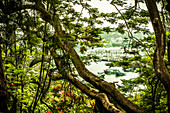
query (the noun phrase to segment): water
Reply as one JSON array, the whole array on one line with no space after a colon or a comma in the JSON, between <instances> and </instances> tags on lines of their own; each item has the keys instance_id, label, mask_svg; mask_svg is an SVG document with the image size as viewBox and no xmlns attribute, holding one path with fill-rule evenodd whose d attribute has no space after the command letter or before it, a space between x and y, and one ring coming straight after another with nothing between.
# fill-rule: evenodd
<instances>
[{"instance_id":1,"label":"water","mask_svg":"<svg viewBox=\"0 0 170 113\"><path fill-rule=\"evenodd\" d=\"M105 57L107 58L105 59L113 59L115 58L116 60L120 60L121 56L125 56L127 54L123 54L123 48L119 47L112 47L108 48L99 48L89 49L86 53L86 55L91 54L99 56L100 58L101 59ZM121 70L119 71L127 74L124 76L117 77L114 75L105 75L105 76L104 80L108 82L112 82L111 83L118 81L117 85L118 83L120 86L122 82L121 79L125 79L127 80L129 79L138 77L139 75L138 73L130 72L124 72L122 68L123 67L113 67L115 68ZM100 62L91 62L91 65L86 65L86 68L93 73L97 75L98 75L98 72L104 72L104 70L109 68L109 66L106 66L105 63L110 63L106 61L102 61ZM132 55L127 55L128 57L132 57ZM82 55L83 57L83 54L78 53L80 54L80 56ZM82 78L79 78L79 80L82 80ZM142 52L141 54L143 54Z\"/></svg>"},{"instance_id":2,"label":"water","mask_svg":"<svg viewBox=\"0 0 170 113\"><path fill-rule=\"evenodd\" d=\"M104 80L111 83L118 81L117 85L118 83L120 86L122 82L121 79L125 79L128 80L129 79L138 77L140 75L138 73L130 72L124 72L122 68L123 67L113 67L120 70L120 72L126 73L126 75L124 76L116 77L115 73L114 75L106 75L105 73L105 76ZM104 70L109 68L109 66L106 66L105 63L110 63L108 62L103 61L99 62L95 63L97 62L91 62L91 65L87 65L86 68L90 70L88 71L90 71L95 74L98 75L97 73L100 72L104 72Z\"/></svg>"}]
</instances>

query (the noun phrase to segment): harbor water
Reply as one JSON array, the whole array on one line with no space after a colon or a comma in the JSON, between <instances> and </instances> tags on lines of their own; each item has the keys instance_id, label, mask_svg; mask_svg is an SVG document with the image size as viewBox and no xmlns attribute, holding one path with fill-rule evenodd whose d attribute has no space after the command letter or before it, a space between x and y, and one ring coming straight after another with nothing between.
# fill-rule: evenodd
<instances>
[{"instance_id":1,"label":"harbor water","mask_svg":"<svg viewBox=\"0 0 170 113\"><path fill-rule=\"evenodd\" d=\"M109 75L105 74L104 80L111 83L115 82L119 82L117 84L121 85L122 82L121 79L125 79L127 80L133 78L135 78L139 76L139 74L134 72L124 72L122 68L123 67L114 67L115 69L119 69L120 72L122 72L126 74L125 76L121 76L117 77L116 76L115 74ZM104 70L109 69L109 66L106 66L105 63L109 63L110 62L102 61L100 62L91 62L90 65L87 65L86 68L93 73L97 75L98 75L98 72L104 72Z\"/></svg>"}]
</instances>

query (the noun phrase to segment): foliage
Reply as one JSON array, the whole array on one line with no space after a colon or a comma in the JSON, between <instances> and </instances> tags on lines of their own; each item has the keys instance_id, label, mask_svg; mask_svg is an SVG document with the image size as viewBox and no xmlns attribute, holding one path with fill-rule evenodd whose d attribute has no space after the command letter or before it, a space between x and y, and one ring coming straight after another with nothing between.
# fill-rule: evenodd
<instances>
[{"instance_id":1,"label":"foliage","mask_svg":"<svg viewBox=\"0 0 170 113\"><path fill-rule=\"evenodd\" d=\"M119 0L110 2L119 12L104 13L98 11L98 9L92 6L85 0L35 0L1 0L0 3L0 81L0 91L3 92L0 96L2 100L4 96L8 97L7 100L0 102L0 110L3 110L2 104L8 105L7 111L11 113L25 112L26 113L30 112L34 113L47 112L61 112L93 112L96 110L94 106L99 106L95 104L96 99L104 107L104 111L113 110L114 106L112 103L116 104L120 103L116 101L111 103L106 99L111 96L103 87L108 85L109 83L105 82L86 70L84 64L88 63L92 58L96 61L99 57L91 55L89 56L78 56L74 49L77 48L82 55L88 49L92 49L95 47L104 47L105 42L103 38L107 32L106 41L113 37L108 33L115 31L124 34L125 54L133 54L135 57L128 58L124 58L124 60L107 64L109 66L119 66L139 68L137 71L140 73L140 77L130 81L122 80L125 87L120 86L119 91L113 88L117 95L121 91L125 93L137 91L133 98L131 94L127 96L131 101L138 105L143 107L148 110L158 112L167 112L167 93L162 82L155 74L151 60L153 59L153 55L156 44L155 36L147 29L148 21L150 16L147 10L142 9L136 5L137 1L136 0L134 6L126 4L129 2ZM169 12L162 10L162 19L164 23L164 28L169 28L168 23ZM88 83L85 84L80 81L79 86L74 82L78 79L77 75L83 77ZM98 25L103 25L104 21L111 23L112 26L117 25L117 27L95 27ZM168 52L167 52L164 61L169 70ZM142 57L139 53L139 51L147 51L148 56ZM136 90L135 88L139 85L143 85L147 88ZM133 35L141 31L145 37ZM75 10L75 6L81 7L81 11ZM89 13L87 17L83 15L84 11ZM121 106L117 110L127 110ZM168 2L162 0L162 4L166 3L168 6ZM117 7L122 6L121 13ZM167 32L167 38L169 41L169 32ZM166 12L166 18L163 16ZM105 105L107 104L111 105L108 107ZM137 3L144 2L142 0ZM6 89L8 93L4 93ZM103 93L99 93L101 89ZM130 102L124 98L126 102ZM100 109L96 111L100 113ZM80 89L84 91L83 94ZM2 82L3 79L6 82ZM112 36L117 37L118 35ZM96 80L97 82L91 81Z\"/></svg>"},{"instance_id":2,"label":"foliage","mask_svg":"<svg viewBox=\"0 0 170 113\"><path fill-rule=\"evenodd\" d=\"M127 58L128 57L123 58L123 60L111 62L112 63L106 63L106 65L112 67L117 66L121 66L125 69L128 68L132 68L131 72L135 66L139 67L134 71L138 73L139 73L139 77L130 79L128 80L122 79L122 85L117 85L117 86L121 92L122 91L124 95L132 101L140 106L142 106L151 111L160 112L167 112L167 108L168 109L166 105L167 101L167 95L166 91L163 86L159 79L155 76L155 74L152 61L151 60L152 56L153 58L153 50L152 48L155 43L153 36L148 36L150 37L145 37L142 39L140 40L144 43L137 45L145 48L146 51L148 47L149 49L149 54L145 54L145 56L138 55L133 57ZM168 59L165 59L165 63L166 61ZM167 63L166 63L167 65L169 64ZM160 109L163 108L165 109Z\"/></svg>"},{"instance_id":3,"label":"foliage","mask_svg":"<svg viewBox=\"0 0 170 113\"><path fill-rule=\"evenodd\" d=\"M64 112L73 112L73 111L81 113L88 112L92 112L94 107L94 101L90 99L86 95L82 94L82 92L78 89L72 85L67 83L67 82L63 83L58 84L52 88L52 92L51 92L54 97L52 98L50 98L50 100L52 104L54 109L58 110L62 110Z\"/></svg>"}]
</instances>

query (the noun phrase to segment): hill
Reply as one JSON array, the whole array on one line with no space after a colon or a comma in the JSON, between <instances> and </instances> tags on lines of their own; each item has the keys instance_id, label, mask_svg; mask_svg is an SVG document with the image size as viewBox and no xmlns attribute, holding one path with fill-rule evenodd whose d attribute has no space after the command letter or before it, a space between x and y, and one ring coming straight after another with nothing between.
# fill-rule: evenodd
<instances>
[{"instance_id":1,"label":"hill","mask_svg":"<svg viewBox=\"0 0 170 113\"><path fill-rule=\"evenodd\" d=\"M128 44L128 39L129 41L128 34L127 33L123 34L121 34L115 31L113 31L113 32L101 34L101 37L108 43L104 44L107 46L105 47L117 47L124 46ZM137 38L141 38L144 36L140 33L137 33L133 35Z\"/></svg>"}]
</instances>

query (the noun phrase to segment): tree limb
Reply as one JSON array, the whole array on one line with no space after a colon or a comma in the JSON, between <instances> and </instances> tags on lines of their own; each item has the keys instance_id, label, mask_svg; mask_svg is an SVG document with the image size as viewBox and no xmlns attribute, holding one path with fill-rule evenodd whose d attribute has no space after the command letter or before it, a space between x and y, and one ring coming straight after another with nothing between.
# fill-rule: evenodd
<instances>
[{"instance_id":1,"label":"tree limb","mask_svg":"<svg viewBox=\"0 0 170 113\"><path fill-rule=\"evenodd\" d=\"M153 60L154 66L156 73L158 76L158 77L164 85L167 91L168 90L170 89L170 75L165 65L164 60L163 62L165 52L166 44L166 35L162 25L160 17L158 11L156 4L153 0L147 1L149 0L145 0L146 4L150 14L150 18L152 23L152 27L153 26L156 38L156 49L154 54L154 58Z\"/></svg>"},{"instance_id":2,"label":"tree limb","mask_svg":"<svg viewBox=\"0 0 170 113\"><path fill-rule=\"evenodd\" d=\"M168 112L170 112L170 75L165 65L164 60L163 62L166 46L166 35L160 18L158 10L156 4L156 2L152 0L145 0L146 4L147 7L150 15L151 23L152 21L152 26L153 26L156 38L156 48L155 50L153 62L155 71L157 76L160 80L164 86L167 92L168 96Z\"/></svg>"},{"instance_id":3,"label":"tree limb","mask_svg":"<svg viewBox=\"0 0 170 113\"><path fill-rule=\"evenodd\" d=\"M67 79L68 80L83 92L87 94L88 95L93 98L98 99L102 102L103 106L109 111L115 113L123 113L122 111L118 109L111 103L110 103L108 98L106 94L104 93L100 93L96 90L84 84L77 79L71 75L67 73L63 70L62 71L62 67L60 61L57 59L56 58L57 55L53 48L49 49L52 50L49 52L51 52L55 62L58 67L59 70Z\"/></svg>"},{"instance_id":4,"label":"tree limb","mask_svg":"<svg viewBox=\"0 0 170 113\"><path fill-rule=\"evenodd\" d=\"M67 41L64 42L59 39L59 43L60 43L67 53L69 53L70 57L78 72L80 76L86 80L87 81L94 85L98 89L103 91L110 95L121 107L128 112L133 113L133 112L140 113L147 113L147 111L140 107L135 104L134 104L122 95L114 86L107 82L101 79L89 71L85 66L78 56L76 52L70 43ZM59 19L53 19L53 15L51 14L47 11L41 7L36 6L32 5L28 5L23 7L23 8L28 9L33 9L38 11L41 12L42 16L43 19L51 24L55 29L57 38L67 38L65 37L60 24Z\"/></svg>"}]
</instances>

